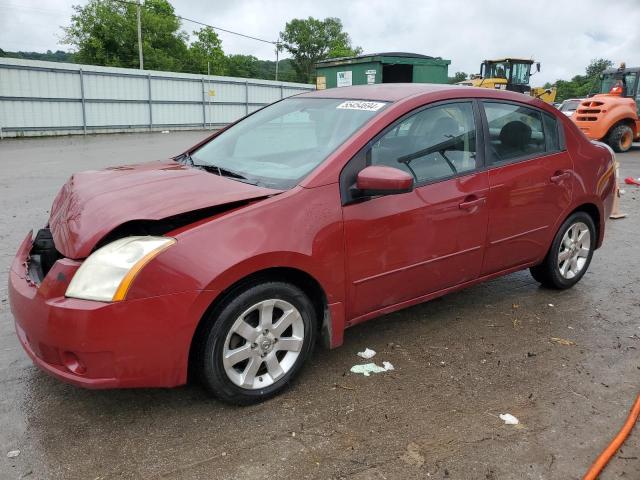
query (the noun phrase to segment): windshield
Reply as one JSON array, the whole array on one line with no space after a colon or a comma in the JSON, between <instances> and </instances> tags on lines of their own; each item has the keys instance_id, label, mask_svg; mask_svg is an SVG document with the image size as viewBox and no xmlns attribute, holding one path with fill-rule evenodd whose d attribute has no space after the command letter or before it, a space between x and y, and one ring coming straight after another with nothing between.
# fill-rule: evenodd
<instances>
[{"instance_id":1,"label":"windshield","mask_svg":"<svg viewBox=\"0 0 640 480\"><path fill-rule=\"evenodd\" d=\"M508 79L510 75L510 66L508 62L499 62L497 63L485 63L486 67L485 78L499 78Z\"/></svg>"},{"instance_id":2,"label":"windshield","mask_svg":"<svg viewBox=\"0 0 640 480\"><path fill-rule=\"evenodd\" d=\"M506 61L505 62L485 63L486 69L484 76L486 78L500 78L508 80L511 83L521 85L526 85L529 83L530 63L514 63Z\"/></svg>"},{"instance_id":3,"label":"windshield","mask_svg":"<svg viewBox=\"0 0 640 480\"><path fill-rule=\"evenodd\" d=\"M263 108L222 133L191 154L193 165L209 167L208 171L227 171L262 186L279 189L290 189L321 163L340 145L361 126L387 105L383 102L317 98L290 98Z\"/></svg>"},{"instance_id":4,"label":"windshield","mask_svg":"<svg viewBox=\"0 0 640 480\"><path fill-rule=\"evenodd\" d=\"M577 109L580 104L581 100L567 100L562 103L562 104L560 108L560 111L573 111L577 110Z\"/></svg>"},{"instance_id":5,"label":"windshield","mask_svg":"<svg viewBox=\"0 0 640 480\"><path fill-rule=\"evenodd\" d=\"M527 63L514 63L511 82L514 84L522 85L526 85L529 83L530 71L531 65Z\"/></svg>"}]
</instances>

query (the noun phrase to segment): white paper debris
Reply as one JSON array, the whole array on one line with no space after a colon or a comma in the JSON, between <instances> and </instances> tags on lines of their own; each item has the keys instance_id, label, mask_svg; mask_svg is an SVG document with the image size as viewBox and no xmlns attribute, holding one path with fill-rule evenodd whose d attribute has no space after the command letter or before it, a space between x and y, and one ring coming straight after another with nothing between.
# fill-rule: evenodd
<instances>
[{"instance_id":1,"label":"white paper debris","mask_svg":"<svg viewBox=\"0 0 640 480\"><path fill-rule=\"evenodd\" d=\"M504 421L506 425L515 425L519 424L519 420L514 416L508 413L504 414L499 414L499 418Z\"/></svg>"},{"instance_id":2,"label":"white paper debris","mask_svg":"<svg viewBox=\"0 0 640 480\"><path fill-rule=\"evenodd\" d=\"M365 359L369 359L376 355L376 353L374 350L367 348L362 352L358 352L357 355Z\"/></svg>"},{"instance_id":3,"label":"white paper debris","mask_svg":"<svg viewBox=\"0 0 640 480\"><path fill-rule=\"evenodd\" d=\"M380 373L384 372L388 370L393 370L394 368L392 364L388 362L383 362L383 367L379 366L374 363L370 363L361 365L355 365L349 370L353 373L360 373L368 377L372 373Z\"/></svg>"},{"instance_id":4,"label":"white paper debris","mask_svg":"<svg viewBox=\"0 0 640 480\"><path fill-rule=\"evenodd\" d=\"M10 458L15 458L19 456L20 454L20 450L12 450L7 453L7 457Z\"/></svg>"},{"instance_id":5,"label":"white paper debris","mask_svg":"<svg viewBox=\"0 0 640 480\"><path fill-rule=\"evenodd\" d=\"M168 134L171 132L168 130L164 130L160 133L164 134Z\"/></svg>"},{"instance_id":6,"label":"white paper debris","mask_svg":"<svg viewBox=\"0 0 640 480\"><path fill-rule=\"evenodd\" d=\"M547 305L550 307L554 307L554 304L550 303Z\"/></svg>"}]
</instances>

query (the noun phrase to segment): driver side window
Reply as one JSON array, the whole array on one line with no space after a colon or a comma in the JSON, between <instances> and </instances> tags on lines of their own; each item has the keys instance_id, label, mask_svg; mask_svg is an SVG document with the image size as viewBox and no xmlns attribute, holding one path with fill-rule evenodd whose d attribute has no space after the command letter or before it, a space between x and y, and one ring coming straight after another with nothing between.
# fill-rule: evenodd
<instances>
[{"instance_id":1,"label":"driver side window","mask_svg":"<svg viewBox=\"0 0 640 480\"><path fill-rule=\"evenodd\" d=\"M458 102L445 104L425 109L405 119L397 124L375 142L367 154L368 165L382 165L401 169L414 176L416 184L428 183L472 171L476 169L476 132L472 102Z\"/></svg>"}]
</instances>

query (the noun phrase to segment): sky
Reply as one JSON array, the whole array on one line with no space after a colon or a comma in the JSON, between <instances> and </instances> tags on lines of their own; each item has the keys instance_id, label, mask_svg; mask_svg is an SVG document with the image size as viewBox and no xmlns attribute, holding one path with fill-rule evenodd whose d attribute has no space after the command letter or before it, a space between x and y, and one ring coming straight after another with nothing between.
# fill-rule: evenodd
<instances>
[{"instance_id":1,"label":"sky","mask_svg":"<svg viewBox=\"0 0 640 480\"><path fill-rule=\"evenodd\" d=\"M261 38L275 40L288 20L312 16L316 18L337 17L341 19L354 45L362 47L365 53L402 51L442 57L451 60L449 74L459 71L478 73L481 60L508 56L529 57L541 62L541 72L532 77L533 86L581 75L591 59L601 57L610 59L617 65L624 60L628 66L640 66L640 0L420 0L389 1L379 0L170 0L178 15ZM59 43L63 32L60 27L68 24L73 4L85 4L87 0L0 0L0 48L11 51L22 50L34 51L67 50L68 46ZM225 53L250 54L262 59L275 59L274 46L219 32ZM189 33L200 27L184 22L183 29Z\"/></svg>"}]
</instances>

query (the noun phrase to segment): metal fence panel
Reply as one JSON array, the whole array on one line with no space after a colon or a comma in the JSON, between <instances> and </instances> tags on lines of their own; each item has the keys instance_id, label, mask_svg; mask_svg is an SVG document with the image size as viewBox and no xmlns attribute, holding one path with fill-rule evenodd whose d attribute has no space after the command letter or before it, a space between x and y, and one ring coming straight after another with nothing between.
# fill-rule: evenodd
<instances>
[{"instance_id":1,"label":"metal fence panel","mask_svg":"<svg viewBox=\"0 0 640 480\"><path fill-rule=\"evenodd\" d=\"M29 132L40 128L47 129L54 128L58 125L64 125L76 127L82 125L82 117L81 104L77 102L34 102L12 101L2 101L0 104L0 118L10 118L14 126L22 131Z\"/></svg>"},{"instance_id":2,"label":"metal fence panel","mask_svg":"<svg viewBox=\"0 0 640 480\"><path fill-rule=\"evenodd\" d=\"M151 85L152 97L154 101L160 101L164 100L175 101L187 101L202 102L202 85L199 80L189 81L180 81L168 79L155 79L151 78Z\"/></svg>"},{"instance_id":3,"label":"metal fence panel","mask_svg":"<svg viewBox=\"0 0 640 480\"><path fill-rule=\"evenodd\" d=\"M202 125L203 121L202 106L197 104L153 104L153 120L155 124L166 126L175 125Z\"/></svg>"},{"instance_id":4,"label":"metal fence panel","mask_svg":"<svg viewBox=\"0 0 640 480\"><path fill-rule=\"evenodd\" d=\"M0 58L0 138L14 136L151 130L171 128L216 128L234 121L259 108L282 98L315 89L313 85L263 80L139 70L16 59Z\"/></svg>"},{"instance_id":5,"label":"metal fence panel","mask_svg":"<svg viewBox=\"0 0 640 480\"><path fill-rule=\"evenodd\" d=\"M125 126L129 127L136 126L145 126L149 125L149 120L148 105L141 103L118 103L114 104L100 103L87 103L86 108L86 122L88 127L103 126Z\"/></svg>"},{"instance_id":6,"label":"metal fence panel","mask_svg":"<svg viewBox=\"0 0 640 480\"><path fill-rule=\"evenodd\" d=\"M93 74L83 70L84 93L86 99L101 99L124 100L146 100L148 97L148 91L147 80L143 78Z\"/></svg>"},{"instance_id":7,"label":"metal fence panel","mask_svg":"<svg viewBox=\"0 0 640 480\"><path fill-rule=\"evenodd\" d=\"M80 86L78 73L72 72L56 72L15 69L0 69L0 96L25 97L62 98L80 98Z\"/></svg>"}]
</instances>

